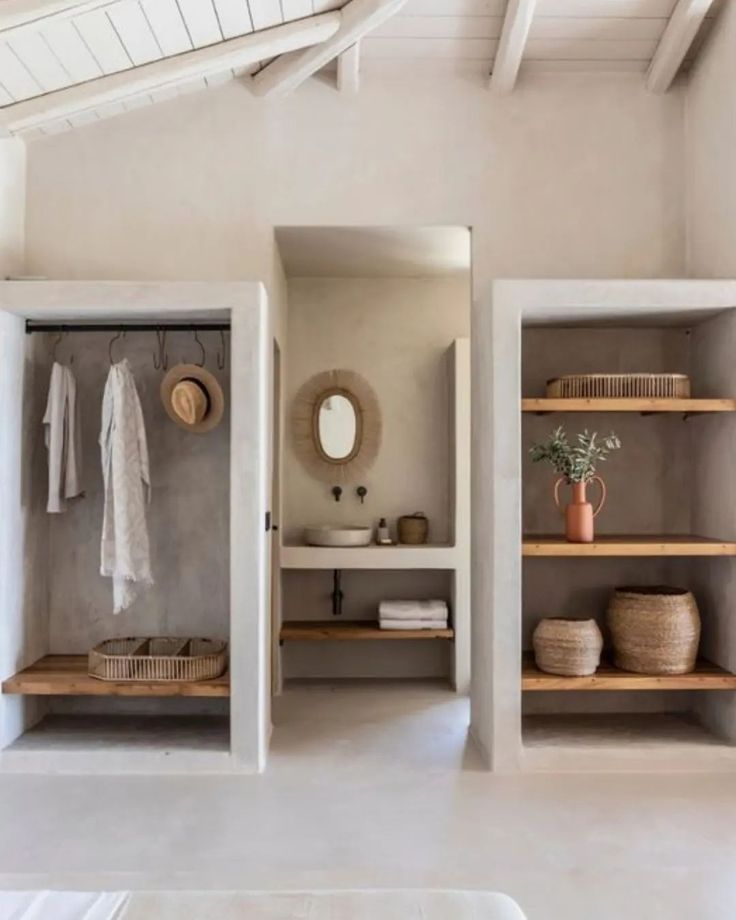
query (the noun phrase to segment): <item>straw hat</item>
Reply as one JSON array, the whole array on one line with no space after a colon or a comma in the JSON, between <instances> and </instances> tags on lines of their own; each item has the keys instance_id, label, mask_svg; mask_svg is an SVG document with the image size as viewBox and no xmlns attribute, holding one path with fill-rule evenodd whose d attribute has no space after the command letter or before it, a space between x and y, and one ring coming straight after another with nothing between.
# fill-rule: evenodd
<instances>
[{"instance_id":1,"label":"straw hat","mask_svg":"<svg viewBox=\"0 0 736 920\"><path fill-rule=\"evenodd\" d=\"M164 408L171 419L181 427L194 433L203 433L211 430L220 423L224 410L224 396L221 386L215 377L203 367L189 364L180 364L169 370L162 381L160 391Z\"/></svg>"}]
</instances>

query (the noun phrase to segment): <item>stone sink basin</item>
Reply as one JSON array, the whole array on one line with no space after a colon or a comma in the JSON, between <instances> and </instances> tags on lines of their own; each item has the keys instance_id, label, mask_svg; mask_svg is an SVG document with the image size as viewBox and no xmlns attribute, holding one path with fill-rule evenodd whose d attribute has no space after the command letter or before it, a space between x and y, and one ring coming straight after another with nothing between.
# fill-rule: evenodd
<instances>
[{"instance_id":1,"label":"stone sink basin","mask_svg":"<svg viewBox=\"0 0 736 920\"><path fill-rule=\"evenodd\" d=\"M317 526L319 527L306 527L304 536L306 545L328 547L363 547L371 544L373 535L372 528L368 527Z\"/></svg>"}]
</instances>

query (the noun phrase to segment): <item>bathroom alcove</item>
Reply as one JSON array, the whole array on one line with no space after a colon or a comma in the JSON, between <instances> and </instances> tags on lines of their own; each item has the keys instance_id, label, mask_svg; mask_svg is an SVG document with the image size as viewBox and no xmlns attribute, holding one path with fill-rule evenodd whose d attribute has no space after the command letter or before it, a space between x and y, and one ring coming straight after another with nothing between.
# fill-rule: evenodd
<instances>
[{"instance_id":1,"label":"bathroom alcove","mask_svg":"<svg viewBox=\"0 0 736 920\"><path fill-rule=\"evenodd\" d=\"M204 284L13 282L0 286L0 330L3 341L3 470L4 506L12 510L1 524L4 547L21 533L23 541L5 556L3 620L7 638L0 661L4 691L0 698L1 768L7 771L131 772L250 771L264 763L268 698L263 689L268 677L258 668L267 644L265 549L267 402L266 302L259 284ZM207 364L222 381L229 409L220 429L206 436L191 435L163 422L157 386L163 373L151 367L157 339L153 332L132 332L115 343L114 359L128 357L135 375L146 420L154 492L148 516L155 584L127 613L111 614L111 582L98 574L101 509L99 458L95 446L110 340L120 324L228 324L226 369L216 367L215 352L222 347L219 333L200 333L207 350ZM146 635L203 635L230 639L229 675L209 687L193 684L170 696L164 684L133 697L109 693L109 685L80 677L59 693L33 685L18 690L15 675L49 654L83 654L102 637ZM62 515L46 515L46 459L40 422L47 393L51 334L25 335L26 322L110 325L110 332L71 333L58 344L60 361L73 355L83 413L85 477L90 493ZM200 359L191 333L168 333L169 364Z\"/></svg>"},{"instance_id":2,"label":"bathroom alcove","mask_svg":"<svg viewBox=\"0 0 736 920\"><path fill-rule=\"evenodd\" d=\"M284 682L400 679L433 680L467 694L470 680L469 537L470 408L469 404L470 232L467 228L357 227L329 228L277 228L288 284L288 350L284 373L285 424L283 441L284 507L280 524L281 607L274 630L275 691L279 692ZM365 475L345 484L339 504L332 499L331 484L319 482L303 467L295 453L288 421L293 398L307 379L334 367L360 373L376 392L383 423L382 445L375 463ZM304 528L323 524L376 526L381 517L387 517L395 540L397 516L422 510L431 522L427 546L368 547L337 550L304 546ZM388 641L375 622L380 599L447 599L454 635ZM334 570L340 570L344 600L342 616L332 616L332 595ZM335 637L329 627L344 620L356 625L355 641ZM362 505L355 490L361 485L369 490ZM305 638L310 622L321 636Z\"/></svg>"},{"instance_id":3,"label":"bathroom alcove","mask_svg":"<svg viewBox=\"0 0 736 920\"><path fill-rule=\"evenodd\" d=\"M492 431L507 430L511 436L487 445L496 475L503 470L504 491L476 521L476 565L489 545L495 572L504 576L476 586L475 604L491 598L497 639L493 647L496 682L493 692L494 725L486 736L497 769L566 770L719 769L736 767L736 724L734 720L736 645L731 623L736 545L732 508L735 482L728 460L736 443L736 379L732 358L736 329L736 285L730 282L498 282L479 348L495 356L519 353L520 362L494 363ZM710 682L695 673L677 681L649 680L622 692L571 680L563 691L530 666L521 667L522 652L529 647L532 628L542 616L583 615L602 619L611 587L620 584L677 584L694 590L703 620L701 655L720 669ZM537 537L543 533L561 534L561 525L551 501L552 471L529 464L528 445L563 423L570 433L587 428L603 433L615 428L624 445L600 470L609 487L608 505L597 521L600 540L589 549ZM642 416L639 405L615 413L596 403L586 408L543 400L546 379L566 373L677 370L690 374L697 402Z\"/></svg>"}]
</instances>

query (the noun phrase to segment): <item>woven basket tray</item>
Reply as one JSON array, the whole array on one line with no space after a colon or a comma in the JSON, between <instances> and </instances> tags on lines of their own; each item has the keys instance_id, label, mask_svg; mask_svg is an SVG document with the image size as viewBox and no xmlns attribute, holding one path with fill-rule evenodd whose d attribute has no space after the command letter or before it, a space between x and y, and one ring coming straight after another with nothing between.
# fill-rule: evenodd
<instances>
[{"instance_id":1,"label":"woven basket tray","mask_svg":"<svg viewBox=\"0 0 736 920\"><path fill-rule=\"evenodd\" d=\"M227 642L194 638L122 638L105 640L90 651L88 664L90 676L104 680L117 681L197 681L214 679L224 673L227 663Z\"/></svg>"},{"instance_id":2,"label":"woven basket tray","mask_svg":"<svg viewBox=\"0 0 736 920\"><path fill-rule=\"evenodd\" d=\"M568 375L548 380L546 394L548 398L690 398L691 392L690 380L688 376L680 374L656 374L637 373L633 374L594 374Z\"/></svg>"}]
</instances>

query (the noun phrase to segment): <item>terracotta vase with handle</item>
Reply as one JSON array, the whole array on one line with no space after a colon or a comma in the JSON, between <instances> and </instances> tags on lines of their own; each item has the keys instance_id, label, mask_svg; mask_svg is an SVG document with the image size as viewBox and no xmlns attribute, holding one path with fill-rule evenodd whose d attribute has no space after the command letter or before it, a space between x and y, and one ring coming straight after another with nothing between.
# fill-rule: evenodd
<instances>
[{"instance_id":1,"label":"terracotta vase with handle","mask_svg":"<svg viewBox=\"0 0 736 920\"><path fill-rule=\"evenodd\" d=\"M560 500L560 486L567 481L564 476L558 479L554 488L554 497L557 508L565 517L565 533L567 541L578 543L590 543L594 541L594 520L600 512L605 502L607 494L605 484L601 478L596 475L589 481L598 483L601 493L599 502L594 511L591 503L587 501L586 492L587 483L572 483L572 501L563 509Z\"/></svg>"}]
</instances>

